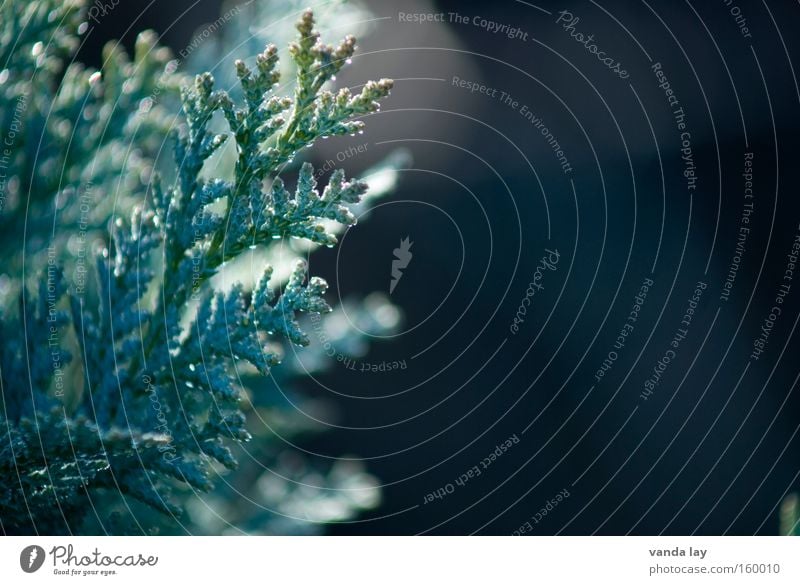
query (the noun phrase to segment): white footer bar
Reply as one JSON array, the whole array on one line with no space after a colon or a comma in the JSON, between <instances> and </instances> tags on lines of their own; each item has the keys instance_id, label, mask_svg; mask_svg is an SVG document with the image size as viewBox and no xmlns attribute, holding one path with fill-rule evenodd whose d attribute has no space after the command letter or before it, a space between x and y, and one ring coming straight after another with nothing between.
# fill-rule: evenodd
<instances>
[{"instance_id":1,"label":"white footer bar","mask_svg":"<svg viewBox=\"0 0 800 585\"><path fill-rule=\"evenodd\" d=\"M204 584L218 582L233 585L256 583L320 583L326 585L390 584L561 583L665 584L670 583L800 583L800 539L779 537L556 537L473 537L81 537L67 538L7 537L0 540L0 583L16 584L49 582L134 584L169 583L172 578L188 585L192 579Z\"/></svg>"}]
</instances>

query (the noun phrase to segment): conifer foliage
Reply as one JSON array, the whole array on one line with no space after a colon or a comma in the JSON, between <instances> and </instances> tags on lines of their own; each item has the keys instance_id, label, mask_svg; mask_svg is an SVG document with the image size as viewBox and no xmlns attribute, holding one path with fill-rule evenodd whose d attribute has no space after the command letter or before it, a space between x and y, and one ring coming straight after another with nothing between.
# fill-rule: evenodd
<instances>
[{"instance_id":1,"label":"conifer foliage","mask_svg":"<svg viewBox=\"0 0 800 585\"><path fill-rule=\"evenodd\" d=\"M266 376L280 360L282 344L307 345L310 341L297 319L303 314L328 313L323 279L309 276L306 262L298 261L286 282L275 282L269 265L254 287L238 284L221 291L211 279L246 251L286 239L301 239L330 247L337 242L329 223L355 224L352 209L368 188L337 169L322 189L310 164L302 163L295 178L285 176L298 152L324 137L357 133L364 125L358 118L374 112L393 84L389 79L366 83L358 94L326 88L355 51L355 39L349 35L337 47L321 43L310 10L297 23L298 38L288 49L297 69L292 98L279 95L278 48L268 45L251 66L236 61L239 89L229 92L216 88L211 74L201 74L180 88L181 124L173 133L168 100L185 80L172 69L168 52L157 46L153 34L140 35L132 62L119 48L108 48L101 72L74 63L61 70L76 46L84 15L79 1L9 1L0 6L0 101L3 132L19 121L12 152L3 158L1 235L5 245L21 252L1 259L3 273L16 274L29 245L33 254L24 274L37 273L36 282L19 282L17 301L4 304L0 328L0 529L7 534L78 534L89 516L106 532L118 530L97 503L104 493L115 495L129 525L139 523L130 506L145 505L180 521L182 510L173 496L182 489L209 490L219 465L233 469L237 464L230 445L250 439L241 407L243 393L235 366L245 361ZM68 243L36 233L39 221L88 241L92 229L106 243L80 255L67 257L59 252ZM236 162L233 177L215 177L211 160L226 142L234 142ZM157 153L171 132L175 162L162 170L156 163ZM87 185L94 191L91 209L80 198ZM23 240L18 230L26 217L32 218ZM85 287L73 276L86 274ZM142 525L124 530L147 531Z\"/></svg>"}]
</instances>

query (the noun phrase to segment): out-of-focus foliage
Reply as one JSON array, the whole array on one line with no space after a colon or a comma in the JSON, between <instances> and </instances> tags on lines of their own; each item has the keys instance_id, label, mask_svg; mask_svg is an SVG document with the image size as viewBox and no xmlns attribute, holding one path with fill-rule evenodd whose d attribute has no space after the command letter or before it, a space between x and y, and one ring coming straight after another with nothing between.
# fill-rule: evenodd
<instances>
[{"instance_id":1,"label":"out-of-focus foliage","mask_svg":"<svg viewBox=\"0 0 800 585\"><path fill-rule=\"evenodd\" d=\"M174 103L182 78L169 67L170 51L157 45L154 33L139 34L132 59L115 42L104 47L101 72L67 60L78 44L78 30L84 29L81 2L70 0L62 2L26 2L15 0L0 5L0 126L3 130L0 223L0 242L5 251L26 251L28 261L43 257L48 246L56 249L61 256L87 257L89 244L103 232L114 210L126 212L135 201L143 201L153 168L153 160L171 124L169 105ZM19 269L22 254L15 254L10 269ZM78 269L73 261L68 266L69 277ZM157 93L162 97L157 104L148 98Z\"/></svg>"},{"instance_id":2,"label":"out-of-focus foliage","mask_svg":"<svg viewBox=\"0 0 800 585\"><path fill-rule=\"evenodd\" d=\"M797 494L791 494L786 497L782 503L780 511L780 525L779 534L787 536L800 536L800 499Z\"/></svg>"}]
</instances>

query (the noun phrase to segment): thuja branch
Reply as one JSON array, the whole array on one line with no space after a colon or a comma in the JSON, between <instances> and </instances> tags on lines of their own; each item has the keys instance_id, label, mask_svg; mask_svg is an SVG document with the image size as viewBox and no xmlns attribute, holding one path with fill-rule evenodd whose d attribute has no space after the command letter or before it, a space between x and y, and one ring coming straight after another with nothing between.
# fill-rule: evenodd
<instances>
[{"instance_id":1,"label":"thuja branch","mask_svg":"<svg viewBox=\"0 0 800 585\"><path fill-rule=\"evenodd\" d=\"M323 44L314 28L313 14L308 10L297 25L298 39L289 49L296 66L294 98L277 96L277 49L268 45L252 66L236 62L241 100L215 87L213 76L205 72L181 91L183 126L175 136L175 179L168 184L155 177L149 183L147 203L113 224L108 245L95 258L96 287L88 304L82 295L67 293L59 271L46 272L37 297L23 290L21 304L29 338L17 341L18 324L4 316L0 323L0 372L4 400L0 414L0 509L4 531L70 533L72 519L85 513L98 489L132 498L169 515L181 512L168 495L178 485L209 491L215 462L231 469L237 465L229 444L249 439L240 403L241 390L234 367L246 361L264 375L280 361L279 344L307 345L310 341L297 320L301 313L319 314L331 310L324 298L326 282L309 274L305 262L296 263L286 283L274 282L272 266L266 266L252 291L238 283L226 292L214 290L210 279L228 262L254 246L266 246L279 238L299 238L331 247L337 237L324 227L327 220L350 226L356 221L350 208L362 198L368 186L336 170L320 191L310 164L301 164L293 190L277 175L300 151L322 137L356 133L364 126L358 118L375 111L392 86L390 79L367 83L359 94L324 89L353 55L356 40L348 36L336 47ZM72 358L79 390L69 405L50 392L54 383L52 331L65 338L71 325L81 355ZM110 96L127 82L117 77L130 69L119 55L120 70L73 72L64 82L71 95L80 97L101 81ZM233 178L207 178L206 162L228 141L237 148ZM142 42L136 62L153 75L132 77L139 101L155 83L155 68L167 61L160 49L149 63ZM2 32L13 31L25 15L14 1L0 10ZM45 30L56 2L41 0L29 10ZM100 107L74 113L100 125L107 123ZM3 104L13 100L19 85L0 84ZM24 79L30 60L22 60L9 79ZM78 24L80 11L78 0L63 4ZM109 130L126 137L130 125L122 119ZM75 44L74 31L55 46L58 51ZM18 481L9 479L19 464L30 472ZM0 53L13 50L5 33L0 36ZM150 138L165 136L163 125L152 124ZM223 118L228 129L216 132L213 118ZM70 363L70 352L59 346L62 364ZM124 169L108 173L107 181L125 176ZM30 379L30 389L7 381ZM29 55L44 49L24 45ZM148 175L136 166L137 178ZM43 109L32 101L31 112Z\"/></svg>"},{"instance_id":2,"label":"thuja branch","mask_svg":"<svg viewBox=\"0 0 800 585\"><path fill-rule=\"evenodd\" d=\"M335 244L336 238L324 230L318 219L332 219L349 225L355 221L346 206L357 202L367 187L360 181L346 182L341 171L334 174L320 198L310 165L302 165L295 195L289 196L276 172L302 148L312 145L318 138L357 132L363 128L363 122L352 118L376 111L379 99L388 95L392 85L391 79L367 83L359 95L353 97L346 88L335 94L321 90L349 61L355 50L355 39L349 35L335 48L320 42L311 11L306 11L297 26L300 38L289 47L296 66L295 100L272 95L279 81L277 50L272 44L256 57L255 69L249 69L242 60L235 64L244 99L242 105L235 104L227 92L214 89L213 76L206 74L197 77L194 87L183 91L183 105L187 120L187 129L178 139L175 158L180 170L175 189L163 194L157 184L154 189L156 205L166 227L165 278L154 322L145 345L145 356L153 351L164 332L162 316L166 314L168 302L181 305L228 260L239 255L247 248L288 236L303 238L328 245ZM204 162L232 135L236 144L237 156L233 182L218 180L202 182L198 178ZM215 134L208 130L209 121L217 110L222 113L229 127L229 134ZM217 201L225 204L222 215L206 211L206 207ZM192 258L191 288L185 277L187 258ZM290 112L290 120L284 131L286 112ZM195 259L198 254L203 257L199 268ZM271 181L271 188L264 189L264 181Z\"/></svg>"}]
</instances>

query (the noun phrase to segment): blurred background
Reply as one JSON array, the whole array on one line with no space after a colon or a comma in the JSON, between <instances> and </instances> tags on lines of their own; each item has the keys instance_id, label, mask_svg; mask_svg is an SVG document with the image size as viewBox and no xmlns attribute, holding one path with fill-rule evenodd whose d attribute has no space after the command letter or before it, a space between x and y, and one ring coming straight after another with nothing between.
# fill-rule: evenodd
<instances>
[{"instance_id":1,"label":"blurred background","mask_svg":"<svg viewBox=\"0 0 800 585\"><path fill-rule=\"evenodd\" d=\"M800 283L784 278L800 222L797 167L798 109L796 2L571 2L376 0L354 3L314 3L329 43L353 31L359 36L359 52L336 84L353 87L380 76L396 79L395 90L361 135L328 140L307 152L307 159L327 173L340 166L358 177L389 157L403 161L399 171L373 175L373 186L390 190L342 237L340 246L315 252L310 269L331 283L330 296L346 301L330 327L363 326L366 343L346 346L312 335L316 348L291 363L309 374L292 383L301 396L291 425L325 430L287 442L287 450L338 468L341 475L368 472L382 492L356 519L326 524L331 534L777 534L781 502L799 487L800 462L797 328ZM139 31L153 28L187 68L225 69L231 58L252 56L266 38L284 46L304 2L137 1L120 3L90 27L78 58L98 67L104 42L119 38L129 49ZM365 314L347 314L347 298L381 294ZM217 496L220 510L242 496L222 490ZM686 312L698 286L703 290L688 322ZM223 14L231 17L209 34L202 33ZM253 42L230 47L244 30ZM768 339L761 353L753 357L757 340ZM268 384L264 392L286 396ZM252 18L255 2L263 20Z\"/></svg>"}]
</instances>

